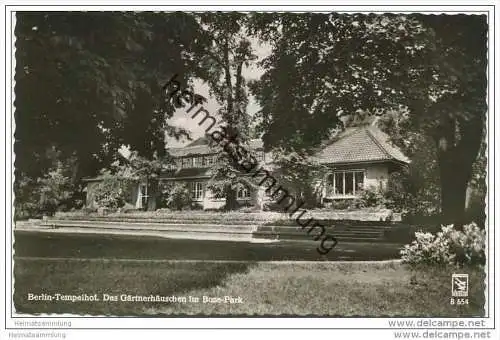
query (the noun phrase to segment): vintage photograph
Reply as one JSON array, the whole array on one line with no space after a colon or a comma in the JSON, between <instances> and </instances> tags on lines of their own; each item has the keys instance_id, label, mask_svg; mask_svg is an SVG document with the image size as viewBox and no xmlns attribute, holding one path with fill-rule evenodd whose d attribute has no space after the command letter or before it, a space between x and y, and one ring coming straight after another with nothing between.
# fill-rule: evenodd
<instances>
[{"instance_id":1,"label":"vintage photograph","mask_svg":"<svg viewBox=\"0 0 500 340\"><path fill-rule=\"evenodd\" d=\"M219 11L26 11L13 13L14 78L13 117L13 311L20 316L220 317L487 317L488 233L488 116L488 16L483 13L365 12Z\"/></svg>"}]
</instances>

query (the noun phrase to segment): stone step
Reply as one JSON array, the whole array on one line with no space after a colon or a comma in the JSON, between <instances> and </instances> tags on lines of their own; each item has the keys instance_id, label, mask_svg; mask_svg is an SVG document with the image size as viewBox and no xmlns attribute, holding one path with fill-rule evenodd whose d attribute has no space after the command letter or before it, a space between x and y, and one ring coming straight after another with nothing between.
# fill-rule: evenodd
<instances>
[{"instance_id":1,"label":"stone step","mask_svg":"<svg viewBox=\"0 0 500 340\"><path fill-rule=\"evenodd\" d=\"M316 234L312 233L308 234L306 231L281 233L276 233L256 231L253 235L257 238L276 239L303 239L305 240L313 238ZM338 239L347 240L353 239L369 241L374 240L384 240L383 234L376 234L378 235L370 234L339 234L331 233L329 234Z\"/></svg>"},{"instance_id":2,"label":"stone step","mask_svg":"<svg viewBox=\"0 0 500 340\"><path fill-rule=\"evenodd\" d=\"M63 218L51 218L46 221L58 220L56 221L78 221L109 222L114 222L133 223L137 222L150 223L180 223L203 224L207 223L218 224L231 224L235 223L240 224L260 224L266 222L265 220L253 219L229 218L225 219L215 217L197 218L188 215L184 218L179 216L175 218L163 217L139 217L135 216L127 217L119 216L121 217L111 216L89 216L87 217L79 216Z\"/></svg>"},{"instance_id":3,"label":"stone step","mask_svg":"<svg viewBox=\"0 0 500 340\"><path fill-rule=\"evenodd\" d=\"M326 227L325 230L330 233L348 233L374 235L383 234L385 229L359 229L355 228L341 229L333 227ZM301 227L297 226L293 227L273 226L259 226L257 231L266 232L284 233L295 232L302 232L307 231L307 228L302 229Z\"/></svg>"},{"instance_id":4,"label":"stone step","mask_svg":"<svg viewBox=\"0 0 500 340\"><path fill-rule=\"evenodd\" d=\"M336 238L338 242L386 242L386 240L382 238L372 238L352 237L341 237L337 236L334 238Z\"/></svg>"},{"instance_id":5,"label":"stone step","mask_svg":"<svg viewBox=\"0 0 500 340\"><path fill-rule=\"evenodd\" d=\"M93 234L116 235L145 236L179 239L190 239L203 240L224 241L247 242L258 243L267 243L276 242L276 240L268 239L254 239L251 233L238 233L230 232L226 233L222 232L216 233L212 232L172 231L144 229L139 230L135 229L113 229L85 227L61 227L49 229L45 228L37 228L21 227L15 230L18 232L35 232L71 234Z\"/></svg>"},{"instance_id":6,"label":"stone step","mask_svg":"<svg viewBox=\"0 0 500 340\"><path fill-rule=\"evenodd\" d=\"M80 221L58 220L49 220L43 222L40 226L56 228L67 227L71 227L101 229L130 230L146 230L161 231L184 232L222 233L233 233L250 234L257 229L257 225L231 225L231 226L216 224L190 225L192 224L179 224L169 223L171 224L136 222L133 223L93 221Z\"/></svg>"},{"instance_id":7,"label":"stone step","mask_svg":"<svg viewBox=\"0 0 500 340\"><path fill-rule=\"evenodd\" d=\"M314 230L310 233L307 233L308 229L302 229L301 227L281 226L260 226L254 234L256 238L276 239L305 240L313 238L319 232ZM362 241L371 242L384 241L384 236L383 229L375 229L359 230L354 227L339 229L335 227L326 227L326 233L340 240L352 242Z\"/></svg>"},{"instance_id":8,"label":"stone step","mask_svg":"<svg viewBox=\"0 0 500 340\"><path fill-rule=\"evenodd\" d=\"M317 235L317 233L307 233L307 231L290 233L278 233L260 232L258 231L253 234L257 236L260 235L278 236L283 237L307 237L305 238L312 237L313 235ZM342 237L346 238L350 237L355 238L383 238L383 235L379 234L373 235L375 234L351 234L347 233L343 234L333 233L329 233L329 235L331 235L335 237Z\"/></svg>"},{"instance_id":9,"label":"stone step","mask_svg":"<svg viewBox=\"0 0 500 340\"><path fill-rule=\"evenodd\" d=\"M126 218L118 217L120 218L108 217L91 217L87 219L79 218L56 219L59 221L84 221L101 222L134 223L156 223L179 224L220 224L224 225L237 223L239 225L253 225L262 223L262 221L254 220L242 220L234 219L236 220L213 219L197 219L187 218L183 219L153 218ZM50 219L46 221L53 221L53 219Z\"/></svg>"},{"instance_id":10,"label":"stone step","mask_svg":"<svg viewBox=\"0 0 500 340\"><path fill-rule=\"evenodd\" d=\"M333 228L337 230L352 230L375 231L380 231L393 228L395 227L391 226L376 226L358 225L360 226L354 225L346 225L326 224L321 224L327 228ZM271 223L266 223L268 224L263 224L262 227L286 228L292 228L301 227L296 223L295 223L288 225L275 225Z\"/></svg>"}]
</instances>

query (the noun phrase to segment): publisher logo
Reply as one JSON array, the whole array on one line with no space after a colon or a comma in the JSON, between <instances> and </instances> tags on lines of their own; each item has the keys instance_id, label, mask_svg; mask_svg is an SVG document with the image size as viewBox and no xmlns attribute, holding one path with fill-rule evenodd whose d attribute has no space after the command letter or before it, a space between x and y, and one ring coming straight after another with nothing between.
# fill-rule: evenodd
<instances>
[{"instance_id":1,"label":"publisher logo","mask_svg":"<svg viewBox=\"0 0 500 340\"><path fill-rule=\"evenodd\" d=\"M452 296L455 297L468 297L469 281L469 279L468 274L452 274Z\"/></svg>"}]
</instances>

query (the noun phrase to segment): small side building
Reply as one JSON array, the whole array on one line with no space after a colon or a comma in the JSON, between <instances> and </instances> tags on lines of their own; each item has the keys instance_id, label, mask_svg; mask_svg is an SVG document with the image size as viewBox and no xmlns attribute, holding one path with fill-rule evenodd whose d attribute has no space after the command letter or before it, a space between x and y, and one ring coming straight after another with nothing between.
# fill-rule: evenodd
<instances>
[{"instance_id":1,"label":"small side building","mask_svg":"<svg viewBox=\"0 0 500 340\"><path fill-rule=\"evenodd\" d=\"M400 170L408 165L410 161L401 151L390 142L389 136L373 125L346 129L327 144L319 149L312 158L316 162L325 166L328 170L318 184L322 189L322 202L328 202L341 199L353 199L364 189L370 188L377 189L386 187L390 173Z\"/></svg>"}]
</instances>

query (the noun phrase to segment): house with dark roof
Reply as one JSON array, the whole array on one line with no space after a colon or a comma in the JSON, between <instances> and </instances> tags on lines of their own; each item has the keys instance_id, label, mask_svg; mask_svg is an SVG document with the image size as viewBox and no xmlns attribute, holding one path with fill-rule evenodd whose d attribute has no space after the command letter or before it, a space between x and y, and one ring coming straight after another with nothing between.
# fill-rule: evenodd
<instances>
[{"instance_id":1,"label":"house with dark roof","mask_svg":"<svg viewBox=\"0 0 500 340\"><path fill-rule=\"evenodd\" d=\"M321 189L321 199L324 203L342 199L354 199L364 188L382 188L386 186L391 172L397 171L408 165L409 159L396 147L391 143L388 136L375 126L364 126L360 127L349 128L337 134L329 141L316 149L310 157L312 162L323 165L326 171L323 177L317 179L315 185ZM168 153L174 158L174 164L160 175L160 182L179 183L187 185L191 195L191 199L204 209L217 209L225 206L225 198L217 197L208 187L208 183L213 175L212 168L218 160L218 152L210 146L207 137L201 137L186 146L168 149ZM258 191L242 184L237 191L237 201L243 205L254 205L269 199L262 187ZM130 203L139 209L147 207L150 209L156 205L150 200L148 183L140 180L133 191ZM255 139L250 141L244 147L253 154L260 164L269 169L273 169L272 155L264 152L262 140Z\"/></svg>"},{"instance_id":2,"label":"house with dark roof","mask_svg":"<svg viewBox=\"0 0 500 340\"><path fill-rule=\"evenodd\" d=\"M175 166L163 173L160 180L167 182L180 182L187 185L191 193L191 198L205 209L217 209L222 208L225 204L225 198L219 198L207 188L208 182L213 175L212 168L218 159L218 153L214 148L210 147L207 137L202 137L184 147L167 149L169 153L175 160ZM264 163L270 161L270 156L265 154L262 141L258 139L252 139L243 147L254 155L254 156L259 163ZM252 201L256 199L255 192L241 183L236 192L237 201L241 205L251 205Z\"/></svg>"},{"instance_id":3,"label":"house with dark roof","mask_svg":"<svg viewBox=\"0 0 500 340\"><path fill-rule=\"evenodd\" d=\"M406 166L410 161L401 151L390 142L389 136L373 125L360 127L349 128L339 134L325 145L319 148L312 158L315 162L325 165L329 169L322 180L322 201L326 202L338 199L353 199L362 189L373 188L382 188L386 187L390 172L397 171Z\"/></svg>"}]
</instances>

